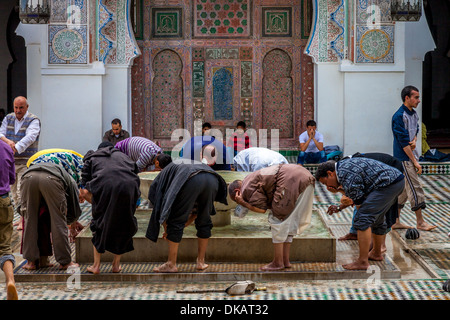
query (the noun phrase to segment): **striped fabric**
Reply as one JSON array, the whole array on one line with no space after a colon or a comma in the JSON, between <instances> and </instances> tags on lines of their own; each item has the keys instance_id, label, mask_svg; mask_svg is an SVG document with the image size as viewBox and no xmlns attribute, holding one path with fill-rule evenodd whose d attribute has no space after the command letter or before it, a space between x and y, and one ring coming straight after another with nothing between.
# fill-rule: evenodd
<instances>
[{"instance_id":1,"label":"striped fabric","mask_svg":"<svg viewBox=\"0 0 450 320\"><path fill-rule=\"evenodd\" d=\"M144 171L148 166L153 166L155 158L157 154L162 152L162 149L160 147L150 140L142 137L132 137L123 140L117 143L114 147L120 150L131 158L137 164L139 171Z\"/></svg>"}]
</instances>

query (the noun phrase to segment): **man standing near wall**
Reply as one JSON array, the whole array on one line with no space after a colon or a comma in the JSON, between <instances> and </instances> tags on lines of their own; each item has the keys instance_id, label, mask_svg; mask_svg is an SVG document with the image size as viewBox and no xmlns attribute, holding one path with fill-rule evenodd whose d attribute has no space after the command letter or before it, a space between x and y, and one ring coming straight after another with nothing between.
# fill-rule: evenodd
<instances>
[{"instance_id":1,"label":"man standing near wall","mask_svg":"<svg viewBox=\"0 0 450 320\"><path fill-rule=\"evenodd\" d=\"M3 120L0 129L0 139L7 143L14 152L16 179L11 188L12 196L16 211L20 203L20 178L27 168L26 164L29 158L38 151L38 143L40 132L40 121L38 117L28 111L29 106L26 98L22 96L17 96L14 101L14 112L7 115Z\"/></svg>"},{"instance_id":2,"label":"man standing near wall","mask_svg":"<svg viewBox=\"0 0 450 320\"><path fill-rule=\"evenodd\" d=\"M437 227L432 226L425 222L421 211L426 208L425 197L418 175L422 173L422 168L418 161L420 155L416 147L417 135L419 131L419 116L415 110L420 102L419 90L413 86L406 86L401 93L403 104L392 117L392 129L394 138L393 145L393 153L394 157L401 161L404 168L404 172L406 184L403 193L398 197L399 209L403 206L407 199L410 201L412 211L416 213L417 228L423 230L428 231ZM400 214L397 222L392 227L393 229L398 228L408 228L399 222Z\"/></svg>"}]
</instances>

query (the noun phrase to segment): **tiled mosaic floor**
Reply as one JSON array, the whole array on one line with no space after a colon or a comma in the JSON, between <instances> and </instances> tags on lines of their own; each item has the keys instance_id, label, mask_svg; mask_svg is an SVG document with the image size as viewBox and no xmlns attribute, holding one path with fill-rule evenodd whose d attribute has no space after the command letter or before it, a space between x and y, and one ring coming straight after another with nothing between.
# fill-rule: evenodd
<instances>
[{"instance_id":1,"label":"tiled mosaic floor","mask_svg":"<svg viewBox=\"0 0 450 320\"><path fill-rule=\"evenodd\" d=\"M230 283L211 282L205 283L201 282L180 284L159 282L150 284L135 282L102 283L94 282L82 282L81 289L69 290L65 283L18 283L18 287L20 298L26 300L148 300L162 299L203 300L225 299L280 300L290 299L315 300L450 300L450 293L442 291L442 283L450 276L450 243L447 234L450 230L450 192L450 176L421 176L427 199L427 207L423 212L427 222L439 226L431 232L421 232L421 237L416 240L407 240L404 236L405 230L396 230L410 248L420 255L442 279L417 279L381 280L374 285L365 280L301 281L268 281L257 284L267 286L268 290L244 296L229 296L224 293L192 294L180 294L175 291L190 286L198 289L227 287ZM352 211L349 207L338 215L328 216L325 211L329 205L339 202L339 198L326 191L321 185L317 184L315 195L315 206L326 220L334 234L338 237L348 232L352 217ZM221 265L211 265L209 272L231 272L242 271L241 266L252 273L257 271L260 264L240 266L231 264ZM337 241L338 260L342 260L345 252L350 256L357 253L357 241ZM408 203L402 211L401 219L404 224L415 225L415 216ZM131 265L124 266L124 272L151 272L154 265ZM294 264L293 268L286 272L301 272L305 270L312 270L318 266L307 264ZM86 225L90 218L89 207L84 207L81 222ZM196 272L193 265L179 265L184 272ZM103 264L104 272L109 272L110 264ZM0 300L5 299L4 290L0 290ZM331 267L322 265L318 269L322 271ZM86 266L81 266L81 273L85 272ZM20 244L17 235L16 243ZM392 261L389 256L387 262ZM16 269L16 273L23 272ZM341 266L337 265L335 270Z\"/></svg>"},{"instance_id":2,"label":"tiled mosaic floor","mask_svg":"<svg viewBox=\"0 0 450 320\"><path fill-rule=\"evenodd\" d=\"M60 284L51 283L39 284L31 284L21 283L17 284L19 296L21 300L196 300L200 301L217 300L347 300L450 300L450 293L442 290L443 280L384 280L369 282L361 280L346 281L342 280L333 282L323 281L256 282L257 287L266 287L266 291L255 291L251 294L230 296L224 292L210 293L177 293L177 290L224 290L235 282L193 283L184 283L180 284L170 283L81 283L79 288L68 287L66 283ZM0 286L0 301L5 299L5 290Z\"/></svg>"}]
</instances>

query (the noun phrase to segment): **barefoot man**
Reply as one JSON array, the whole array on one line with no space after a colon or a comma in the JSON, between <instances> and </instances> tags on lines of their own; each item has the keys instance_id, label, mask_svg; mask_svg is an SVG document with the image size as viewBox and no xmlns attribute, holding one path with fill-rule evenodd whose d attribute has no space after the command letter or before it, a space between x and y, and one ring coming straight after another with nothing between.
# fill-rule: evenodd
<instances>
[{"instance_id":1,"label":"barefoot man","mask_svg":"<svg viewBox=\"0 0 450 320\"><path fill-rule=\"evenodd\" d=\"M420 102L420 97L419 90L413 86L407 86L401 91L401 96L403 103L393 116L391 124L394 138L393 147L393 153L394 157L401 161L404 168L405 182L405 189L399 199L399 211L408 199L411 205L411 210L415 212L417 229L429 231L437 227L429 224L425 221L421 210L426 208L425 195L419 177L422 172L422 168L418 161L420 154L416 147L417 135L419 132L419 116L415 110ZM396 223L392 228L394 229L409 228L409 227L401 223L399 217Z\"/></svg>"},{"instance_id":2,"label":"barefoot man","mask_svg":"<svg viewBox=\"0 0 450 320\"><path fill-rule=\"evenodd\" d=\"M92 239L94 259L93 265L87 268L87 271L96 274L100 273L101 254L108 250L114 255L112 265L112 272L117 273L121 272L120 259L122 254L134 250L133 243L133 237L138 229L137 220L134 215L137 207L137 202L140 196L139 188L140 184L137 164L126 155L115 148L110 142L106 141L101 143L96 151L89 150L84 157L84 164L81 175L80 200L86 200L92 204L92 220L90 226L93 235Z\"/></svg>"},{"instance_id":3,"label":"barefoot man","mask_svg":"<svg viewBox=\"0 0 450 320\"><path fill-rule=\"evenodd\" d=\"M204 270L209 266L205 262L205 258L208 241L211 236L212 225L211 216L215 214L214 201L227 204L227 186L222 177L206 164L191 164L189 159L186 164L181 161L171 162L160 172L152 183L149 192L148 198L154 206L146 234L147 239L157 243L161 223L164 227L164 233L163 237L169 243L168 261L160 266L155 268L154 272L179 272L176 265L179 243L181 242L184 229L190 223L195 220L195 226L197 231L198 245L197 270Z\"/></svg>"},{"instance_id":4,"label":"barefoot man","mask_svg":"<svg viewBox=\"0 0 450 320\"><path fill-rule=\"evenodd\" d=\"M274 253L274 260L260 269L264 271L273 271L280 270L291 267L289 257L291 244L294 236L301 233L310 224L312 212L315 180L311 173L301 165L293 164L278 164L258 170L248 175L242 180L236 180L230 184L229 191L231 199L240 205L254 212L260 213L264 213L270 208L268 220L271 228Z\"/></svg>"},{"instance_id":5,"label":"barefoot man","mask_svg":"<svg viewBox=\"0 0 450 320\"><path fill-rule=\"evenodd\" d=\"M48 267L46 257L42 260L43 255L39 247L39 239L43 237L39 232L38 225L39 221L40 210L44 203L47 205L50 217L51 242L56 260L60 265L60 269L64 270L72 266L77 268L78 264L72 262L68 233L68 225L72 234L77 227L77 221L81 214L81 209L79 205L78 190L77 184L71 175L65 170L63 166L50 162L33 164L25 171L22 177L21 188L21 194L22 204L20 212L23 213L24 223L22 246L23 257L28 260L23 269L34 270L40 267Z\"/></svg>"},{"instance_id":6,"label":"barefoot man","mask_svg":"<svg viewBox=\"0 0 450 320\"><path fill-rule=\"evenodd\" d=\"M399 170L399 171L403 173L403 167L401 161L395 158L388 154L376 152L370 153L360 153L358 152L349 157L362 157L380 161ZM331 215L353 205L353 201L344 194L341 199L339 206L333 205L329 207L327 213ZM392 227L395 223L398 218L398 203L395 203L396 208L391 208L386 215L387 220L388 224L388 229ZM338 240L357 240L357 232L353 225L353 220L352 225L350 229L349 233L339 238ZM330 187L329 191L333 192L337 191ZM354 208L354 217L356 213L356 208ZM385 246L383 243L383 249L385 252Z\"/></svg>"},{"instance_id":7,"label":"barefoot man","mask_svg":"<svg viewBox=\"0 0 450 320\"><path fill-rule=\"evenodd\" d=\"M336 163L335 161L328 161L319 165L316 174L316 179L326 186L328 190L335 189L336 191L342 188L346 196L350 198L356 206L357 210L354 219L354 227L357 231L357 238L359 246L359 257L355 262L343 265L344 269L355 270L366 270L369 266L369 260L383 260L382 251L382 247L385 235L388 229L388 225L386 221L386 214L396 202L404 187L404 175L397 169L375 160L361 157L355 157L342 160ZM372 238L374 247L370 250Z\"/></svg>"}]
</instances>

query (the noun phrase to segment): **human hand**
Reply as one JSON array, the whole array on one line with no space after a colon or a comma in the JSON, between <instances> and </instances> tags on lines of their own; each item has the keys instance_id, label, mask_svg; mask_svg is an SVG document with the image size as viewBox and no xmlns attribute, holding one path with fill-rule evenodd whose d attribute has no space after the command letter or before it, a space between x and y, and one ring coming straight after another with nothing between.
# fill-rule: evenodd
<instances>
[{"instance_id":1,"label":"human hand","mask_svg":"<svg viewBox=\"0 0 450 320\"><path fill-rule=\"evenodd\" d=\"M416 167L417 172L419 175L422 174L422 168L420 164L418 163L420 162L415 161L414 163L415 169Z\"/></svg>"},{"instance_id":2,"label":"human hand","mask_svg":"<svg viewBox=\"0 0 450 320\"><path fill-rule=\"evenodd\" d=\"M328 208L327 213L327 214L331 216L332 215L335 213L339 212L340 210L339 211L339 206L335 205L332 205Z\"/></svg>"},{"instance_id":3,"label":"human hand","mask_svg":"<svg viewBox=\"0 0 450 320\"><path fill-rule=\"evenodd\" d=\"M344 195L341 198L341 204L345 206L346 207L353 205L353 201L348 197Z\"/></svg>"},{"instance_id":4,"label":"human hand","mask_svg":"<svg viewBox=\"0 0 450 320\"><path fill-rule=\"evenodd\" d=\"M242 205L242 204L244 201L240 190L237 190L235 194L235 199L234 201L238 204Z\"/></svg>"}]
</instances>

